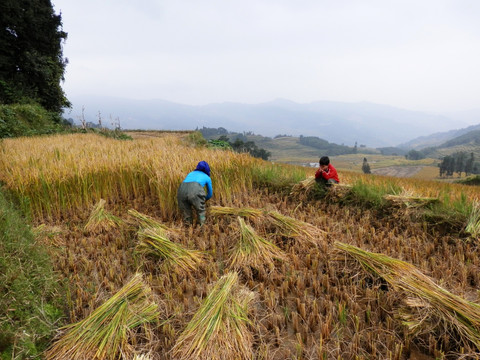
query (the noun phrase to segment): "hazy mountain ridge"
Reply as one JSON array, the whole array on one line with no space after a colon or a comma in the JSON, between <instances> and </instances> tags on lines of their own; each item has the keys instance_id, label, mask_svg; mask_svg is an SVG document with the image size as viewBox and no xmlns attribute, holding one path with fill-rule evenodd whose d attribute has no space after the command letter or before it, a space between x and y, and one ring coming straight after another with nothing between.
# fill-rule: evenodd
<instances>
[{"instance_id":1,"label":"hazy mountain ridge","mask_svg":"<svg viewBox=\"0 0 480 360\"><path fill-rule=\"evenodd\" d=\"M473 130L461 135L454 138L440 145L439 148L445 148L457 146L462 145L471 145L480 146L480 126L475 130Z\"/></svg>"},{"instance_id":2,"label":"hazy mountain ridge","mask_svg":"<svg viewBox=\"0 0 480 360\"><path fill-rule=\"evenodd\" d=\"M166 129L177 130L194 129L198 127L223 127L236 132L249 131L271 137L281 134L316 136L334 143L352 146L356 143L371 147L394 146L420 136L426 137L434 131L451 129L455 121L444 116L400 109L391 106L368 103L350 103L323 101L301 104L288 100L280 99L258 104L224 103L199 106L184 105L162 100L137 100L89 96L70 98L74 106L72 110L64 115L77 121L81 113L81 107L85 106L85 117L87 121L97 122L99 110L105 124L110 123L110 116L114 119L119 118L121 127L125 129Z\"/></svg>"},{"instance_id":3,"label":"hazy mountain ridge","mask_svg":"<svg viewBox=\"0 0 480 360\"><path fill-rule=\"evenodd\" d=\"M452 130L445 132L439 132L426 136L419 137L399 145L398 147L408 149L413 149L420 150L429 147L449 147L448 142L462 136L474 131L480 130L480 124L478 125L472 125L465 128Z\"/></svg>"}]
</instances>

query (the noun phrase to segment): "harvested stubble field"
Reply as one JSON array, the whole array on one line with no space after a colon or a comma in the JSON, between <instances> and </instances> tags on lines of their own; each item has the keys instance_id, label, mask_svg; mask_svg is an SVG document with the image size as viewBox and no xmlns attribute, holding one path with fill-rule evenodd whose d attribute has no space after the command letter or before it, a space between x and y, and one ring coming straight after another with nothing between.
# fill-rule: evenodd
<instances>
[{"instance_id":1,"label":"harvested stubble field","mask_svg":"<svg viewBox=\"0 0 480 360\"><path fill-rule=\"evenodd\" d=\"M65 300L65 323L72 324L87 319L118 292L126 292L124 286L141 273L147 298L156 304L155 319L135 319L124 332L112 353L98 350L103 339L94 339L88 354L81 352L88 347L78 346L78 352L66 352L68 329L61 329L46 357L50 359L119 358L178 359L435 359L480 358L480 319L455 310L453 318L463 316L471 333L463 331L429 297L405 291L390 279L402 276L385 267L390 276L380 276L356 260L338 243L347 244L409 263L444 289L466 300L468 309L476 309L479 301L480 255L478 241L443 226L431 227L424 221L416 221L405 209L393 208L387 214L375 208L346 204L331 195L319 200L295 196L284 190L307 176L303 169L275 166L233 153L196 148L183 142L179 136L166 135L160 138L127 142L80 135L44 138L8 140L2 143L1 179L31 215L37 230L37 241L48 248L57 270L68 282ZM218 207L216 212L209 211L207 224L201 228L183 226L175 206L175 191L184 176L200 159L211 163L214 196L209 205ZM341 179L350 184L361 178L369 186L385 186L427 197L442 197L478 199L478 192L470 187L340 173ZM317 229L313 241L308 232L289 232L276 223L273 214L285 222L303 221ZM157 250L145 251L156 238ZM249 261L248 252L256 253L256 257ZM81 344L84 339L78 335L74 340ZM107 325L119 320L112 316ZM125 308L125 317L132 312Z\"/></svg>"}]
</instances>

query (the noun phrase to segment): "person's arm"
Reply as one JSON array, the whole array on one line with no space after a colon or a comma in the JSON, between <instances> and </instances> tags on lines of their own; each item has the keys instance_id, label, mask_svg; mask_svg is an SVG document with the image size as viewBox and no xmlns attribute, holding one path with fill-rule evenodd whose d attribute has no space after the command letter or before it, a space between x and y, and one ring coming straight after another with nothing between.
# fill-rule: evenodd
<instances>
[{"instance_id":1,"label":"person's arm","mask_svg":"<svg viewBox=\"0 0 480 360\"><path fill-rule=\"evenodd\" d=\"M209 177L206 183L207 189L207 194L205 199L208 200L212 197L213 193L212 183L210 178Z\"/></svg>"},{"instance_id":2,"label":"person's arm","mask_svg":"<svg viewBox=\"0 0 480 360\"><path fill-rule=\"evenodd\" d=\"M322 175L321 176L322 172L322 169L320 168L319 167L315 173L315 178L317 179L321 177Z\"/></svg>"}]
</instances>

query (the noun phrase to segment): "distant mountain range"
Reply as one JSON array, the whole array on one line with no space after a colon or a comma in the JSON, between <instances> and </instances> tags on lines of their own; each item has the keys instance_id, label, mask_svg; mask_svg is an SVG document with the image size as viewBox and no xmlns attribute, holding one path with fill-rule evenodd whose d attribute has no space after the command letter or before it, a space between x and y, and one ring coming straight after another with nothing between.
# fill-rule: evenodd
<instances>
[{"instance_id":1,"label":"distant mountain range","mask_svg":"<svg viewBox=\"0 0 480 360\"><path fill-rule=\"evenodd\" d=\"M317 136L330 142L352 146L356 143L372 147L396 146L401 143L403 147L420 146L434 133L455 131L452 128L467 127L477 113L480 122L480 110L461 114L438 115L401 109L390 106L364 102L352 103L321 101L303 104L281 99L258 104L223 103L200 106L183 105L162 100L138 100L93 96L69 97L74 107L64 116L79 122L83 106L86 121L97 123L99 111L104 125L119 119L122 129L158 129L181 130L205 127L223 127L235 132L252 131L257 134L273 137L279 134ZM418 137L423 137L422 141L412 142Z\"/></svg>"},{"instance_id":2,"label":"distant mountain range","mask_svg":"<svg viewBox=\"0 0 480 360\"><path fill-rule=\"evenodd\" d=\"M464 144L470 142L472 138L478 136L478 132L480 129L480 124L476 125L473 125L465 128L436 133L426 136L419 137L399 145L398 147L406 149L411 149L420 150L429 147L451 147L457 145ZM480 123L480 117L478 122Z\"/></svg>"}]
</instances>

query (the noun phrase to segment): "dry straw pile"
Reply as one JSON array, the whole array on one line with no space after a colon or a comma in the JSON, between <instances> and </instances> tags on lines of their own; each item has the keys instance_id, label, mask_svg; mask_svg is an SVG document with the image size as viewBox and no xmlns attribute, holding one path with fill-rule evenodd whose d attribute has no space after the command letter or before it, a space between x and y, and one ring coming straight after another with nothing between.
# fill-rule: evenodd
<instances>
[{"instance_id":1,"label":"dry straw pile","mask_svg":"<svg viewBox=\"0 0 480 360\"><path fill-rule=\"evenodd\" d=\"M106 201L104 199L100 199L100 200L94 207L85 225L84 230L90 232L94 233L99 232L107 232L120 225L123 224L123 220L117 217L109 212L105 210L105 205Z\"/></svg>"},{"instance_id":2,"label":"dry straw pile","mask_svg":"<svg viewBox=\"0 0 480 360\"><path fill-rule=\"evenodd\" d=\"M250 266L256 269L266 268L271 271L275 268L275 260L279 260L286 261L286 255L273 243L258 235L252 227L246 224L242 217L238 217L240 228L240 238L232 250L230 259L228 261L230 267L239 270L248 266Z\"/></svg>"},{"instance_id":3,"label":"dry straw pile","mask_svg":"<svg viewBox=\"0 0 480 360\"><path fill-rule=\"evenodd\" d=\"M210 213L215 216L222 215L242 216L254 219L268 223L276 227L278 233L283 236L294 238L303 239L315 244L316 244L325 237L326 232L308 223L282 214L276 211L266 210L262 210L243 207L245 208L225 207L215 206L210 208Z\"/></svg>"},{"instance_id":4,"label":"dry straw pile","mask_svg":"<svg viewBox=\"0 0 480 360\"><path fill-rule=\"evenodd\" d=\"M138 232L139 239L139 243L136 249L137 253L147 256L153 256L163 260L163 265L166 270L174 270L179 269L187 273L197 270L198 265L204 261L204 255L199 251L186 249L181 245L174 242L169 239L164 229L156 227L158 228L149 228L143 229Z\"/></svg>"},{"instance_id":5,"label":"dry straw pile","mask_svg":"<svg viewBox=\"0 0 480 360\"><path fill-rule=\"evenodd\" d=\"M254 298L254 294L239 285L237 272L230 272L220 278L203 302L176 342L172 350L173 358L184 359L206 359L213 360L236 359L251 359L253 355L253 337L249 329L249 305Z\"/></svg>"},{"instance_id":6,"label":"dry straw pile","mask_svg":"<svg viewBox=\"0 0 480 360\"><path fill-rule=\"evenodd\" d=\"M434 331L442 333L450 333L453 329L457 334L457 341L470 343L480 350L480 305L466 300L451 293L437 284L430 278L422 273L414 266L408 263L382 254L365 251L355 246L337 242L336 247L346 252L362 264L365 269L383 278L397 290L405 292L409 297L420 298L424 302L408 302L416 306L428 307L428 311L421 314L422 318L414 319L410 317L408 325L414 331L425 333L423 326L427 326L427 331ZM431 321L437 318L441 321ZM431 328L434 323L436 328Z\"/></svg>"},{"instance_id":7,"label":"dry straw pile","mask_svg":"<svg viewBox=\"0 0 480 360\"><path fill-rule=\"evenodd\" d=\"M135 350L135 346L138 328L143 326L144 336L152 336L147 323L158 322L160 314L158 306L152 299L151 288L142 280L142 275L137 273L125 286L83 320L77 323L69 325L64 329L66 333L58 339L46 353L46 359L65 360L106 359L129 359L133 357Z\"/></svg>"}]
</instances>

